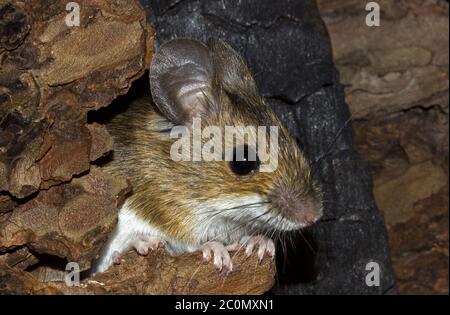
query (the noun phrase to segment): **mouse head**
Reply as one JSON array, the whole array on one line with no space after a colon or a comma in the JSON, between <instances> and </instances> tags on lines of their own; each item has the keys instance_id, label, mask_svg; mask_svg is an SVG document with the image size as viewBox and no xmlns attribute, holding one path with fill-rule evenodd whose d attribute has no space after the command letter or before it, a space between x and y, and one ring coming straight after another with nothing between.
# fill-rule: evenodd
<instances>
[{"instance_id":1,"label":"mouse head","mask_svg":"<svg viewBox=\"0 0 450 315\"><path fill-rule=\"evenodd\" d=\"M209 136L200 138L201 146L195 147L195 138L188 142L190 157L172 165L180 188L180 193L185 200L189 200L196 211L204 214L213 212L223 219L240 222L246 221L250 227L277 230L293 230L307 226L318 220L322 212L321 190L312 177L310 165L293 138L282 125L274 113L259 95L254 79L241 57L230 46L218 39L210 39L206 44L188 39L175 39L161 46L154 56L150 71L150 83L153 100L163 115L175 125L184 127L194 138L196 133L196 121ZM204 158L203 152L215 152L214 158Z\"/></svg>"}]
</instances>

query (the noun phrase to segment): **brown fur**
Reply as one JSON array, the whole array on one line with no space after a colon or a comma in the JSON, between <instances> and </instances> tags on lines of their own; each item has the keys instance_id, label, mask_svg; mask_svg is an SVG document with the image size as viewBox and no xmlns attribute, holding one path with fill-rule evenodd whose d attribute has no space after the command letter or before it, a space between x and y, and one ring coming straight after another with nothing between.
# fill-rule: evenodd
<instances>
[{"instance_id":1,"label":"brown fur","mask_svg":"<svg viewBox=\"0 0 450 315\"><path fill-rule=\"evenodd\" d=\"M255 232L247 229L238 234L231 228L250 225L249 217L239 211L253 213L253 209L245 208L244 200L263 200L264 206L258 204L260 212L270 211L270 218L258 223L259 230L282 230L289 226L305 226L317 220L321 214L321 201L320 190L311 176L310 166L292 138L275 115L258 94L253 77L240 56L228 45L217 39L208 40L207 45L188 39L178 39L163 45L154 56L150 72L152 94L156 106L149 97L133 102L125 114L115 117L108 126L115 142L114 160L106 167L112 174L129 178L133 186L133 193L127 201L129 209L171 239L187 244L198 244L216 237L218 230L225 231L227 237L220 237L222 242L236 241L241 236ZM268 126L279 126L278 168L273 172L256 172L243 176L236 175L231 169L228 161L173 161L170 155L171 146L176 140L160 132L171 127L176 123L192 128L192 117L201 117L203 126L218 126L222 132L221 145L225 139L225 126ZM220 211L226 211L221 205L239 204L232 216L219 212L212 213L205 209L219 207ZM207 240L202 238L205 230ZM202 139L203 144L209 140Z\"/></svg>"},{"instance_id":2,"label":"brown fur","mask_svg":"<svg viewBox=\"0 0 450 315\"><path fill-rule=\"evenodd\" d=\"M238 176L232 172L227 161L175 162L170 157L170 147L176 139L161 134L160 130L164 129L170 124L158 111L150 98L144 98L132 103L126 112L114 118L107 126L114 139L115 144L113 161L107 166L107 170L112 174L129 178L133 186L133 193L128 200L131 208L142 218L160 229L170 237L187 242L198 242L197 236L193 234L193 229L198 223L191 207L217 197L233 198L257 193L273 205L273 214L287 217L291 220L301 220L312 221L320 215L320 190L312 178L309 164L298 148L294 140L262 99L250 93L245 93L249 89L243 88L239 96L233 95L219 88L218 94L220 106L202 117L202 124L218 126L223 129L226 125L235 126L279 126L279 146L278 169L271 173L257 172L247 176ZM302 204L303 199L309 206L305 215L293 215L300 210L295 203ZM297 200L291 205L285 203L293 199ZM279 194L280 189L286 193Z\"/></svg>"}]
</instances>

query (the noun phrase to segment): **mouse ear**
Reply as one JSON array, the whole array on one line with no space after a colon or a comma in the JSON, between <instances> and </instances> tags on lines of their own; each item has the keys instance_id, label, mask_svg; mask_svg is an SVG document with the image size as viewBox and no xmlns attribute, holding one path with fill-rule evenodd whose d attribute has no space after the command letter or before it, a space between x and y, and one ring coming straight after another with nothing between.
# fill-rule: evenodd
<instances>
[{"instance_id":1,"label":"mouse ear","mask_svg":"<svg viewBox=\"0 0 450 315\"><path fill-rule=\"evenodd\" d=\"M163 44L154 55L150 69L150 84L152 96L155 103L161 112L171 121L177 124L191 125L193 118L199 116L207 112L214 103L215 99L212 86L214 77L214 68L209 49L203 43L189 39L176 39Z\"/></svg>"},{"instance_id":2,"label":"mouse ear","mask_svg":"<svg viewBox=\"0 0 450 315\"><path fill-rule=\"evenodd\" d=\"M217 80L222 85L223 89L229 93L239 96L245 95L248 96L253 96L258 94L256 84L252 75L244 60L242 58L232 47L220 39L214 38L210 38L207 43L208 46L211 51L211 55L213 59Z\"/></svg>"}]
</instances>

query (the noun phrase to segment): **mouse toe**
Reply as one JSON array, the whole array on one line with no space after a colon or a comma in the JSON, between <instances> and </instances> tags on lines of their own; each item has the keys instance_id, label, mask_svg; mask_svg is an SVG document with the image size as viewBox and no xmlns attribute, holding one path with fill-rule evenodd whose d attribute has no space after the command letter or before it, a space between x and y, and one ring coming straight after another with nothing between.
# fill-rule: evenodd
<instances>
[{"instance_id":1,"label":"mouse toe","mask_svg":"<svg viewBox=\"0 0 450 315\"><path fill-rule=\"evenodd\" d=\"M236 250L244 250L247 257L251 256L255 249L257 248L257 254L260 261L264 258L265 254L273 258L275 255L275 245L272 239L266 236L262 235L257 235L253 236L245 236L239 241L240 247Z\"/></svg>"},{"instance_id":2,"label":"mouse toe","mask_svg":"<svg viewBox=\"0 0 450 315\"><path fill-rule=\"evenodd\" d=\"M214 241L209 241L211 242L207 242L200 246L199 250L203 253L203 258L207 263L213 258L214 265L218 271L225 269L231 272L233 268L232 260L228 251L228 250L222 243Z\"/></svg>"},{"instance_id":3,"label":"mouse toe","mask_svg":"<svg viewBox=\"0 0 450 315\"><path fill-rule=\"evenodd\" d=\"M136 250L139 254L144 256L148 254L150 250L151 251L155 250L159 248L163 248L166 244L167 243L163 240L159 238L154 237L142 236L133 241L131 244Z\"/></svg>"}]
</instances>

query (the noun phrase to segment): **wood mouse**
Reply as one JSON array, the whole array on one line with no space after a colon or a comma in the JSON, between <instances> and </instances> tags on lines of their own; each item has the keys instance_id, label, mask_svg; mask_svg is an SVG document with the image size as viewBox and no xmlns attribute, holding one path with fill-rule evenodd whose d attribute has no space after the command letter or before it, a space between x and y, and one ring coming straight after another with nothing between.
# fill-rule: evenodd
<instances>
[{"instance_id":1,"label":"wood mouse","mask_svg":"<svg viewBox=\"0 0 450 315\"><path fill-rule=\"evenodd\" d=\"M270 237L276 233L301 229L317 221L322 214L322 194L319 185L312 177L310 165L295 141L260 95L250 71L238 53L226 43L218 39L209 39L206 44L192 39L180 38L165 43L155 52L149 73L152 98L143 98L132 103L126 112L113 118L106 126L114 140L114 155L112 161L105 166L105 170L113 175L128 178L134 189L119 211L118 222L94 267L94 272L102 272L115 263L119 263L122 254L134 247L139 254L144 255L162 245L171 253L201 251L205 260L212 261L218 270L232 271L233 267L230 251L242 249L248 256L255 250L260 260L266 255L274 257L275 245ZM222 130L229 126L278 126L277 168L269 172L262 172L260 159L249 160L247 156L252 149L257 156L259 149L245 145L234 149L244 151L244 159L235 158L209 161L174 161L171 157L172 145L178 140L168 135L175 126L183 126L192 131L194 118L201 118L201 126L216 126Z\"/></svg>"}]
</instances>

